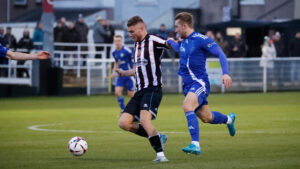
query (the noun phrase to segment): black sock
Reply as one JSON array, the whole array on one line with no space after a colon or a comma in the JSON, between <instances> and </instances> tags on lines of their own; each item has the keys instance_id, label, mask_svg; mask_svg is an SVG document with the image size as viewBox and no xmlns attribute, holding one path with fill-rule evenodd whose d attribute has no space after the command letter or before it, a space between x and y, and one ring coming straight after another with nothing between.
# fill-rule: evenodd
<instances>
[{"instance_id":1,"label":"black sock","mask_svg":"<svg viewBox=\"0 0 300 169\"><path fill-rule=\"evenodd\" d=\"M135 134L139 135L139 136L148 138L148 135L145 130L141 124L139 124L139 128Z\"/></svg>"},{"instance_id":2,"label":"black sock","mask_svg":"<svg viewBox=\"0 0 300 169\"><path fill-rule=\"evenodd\" d=\"M157 135L155 136L153 136L149 138L149 140L151 144L151 145L156 152L156 153L161 152L163 152L162 146L160 140L159 136Z\"/></svg>"}]
</instances>

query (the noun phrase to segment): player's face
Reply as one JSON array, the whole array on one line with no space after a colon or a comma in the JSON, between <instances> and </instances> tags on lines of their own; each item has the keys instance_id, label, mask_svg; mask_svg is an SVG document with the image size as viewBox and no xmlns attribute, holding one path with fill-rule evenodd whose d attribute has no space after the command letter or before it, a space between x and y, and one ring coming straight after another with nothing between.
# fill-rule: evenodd
<instances>
[{"instance_id":1,"label":"player's face","mask_svg":"<svg viewBox=\"0 0 300 169\"><path fill-rule=\"evenodd\" d=\"M175 32L178 33L181 38L185 38L186 34L185 36L185 28L184 24L182 24L179 20L175 20Z\"/></svg>"},{"instance_id":2,"label":"player's face","mask_svg":"<svg viewBox=\"0 0 300 169\"><path fill-rule=\"evenodd\" d=\"M130 35L130 36L133 40L135 42L140 41L142 36L142 30L143 28L141 23L138 23L138 24L128 27L128 31Z\"/></svg>"},{"instance_id":3,"label":"player's face","mask_svg":"<svg viewBox=\"0 0 300 169\"><path fill-rule=\"evenodd\" d=\"M122 46L122 39L119 37L115 37L114 39L114 43L116 47L116 48L120 49Z\"/></svg>"}]
</instances>

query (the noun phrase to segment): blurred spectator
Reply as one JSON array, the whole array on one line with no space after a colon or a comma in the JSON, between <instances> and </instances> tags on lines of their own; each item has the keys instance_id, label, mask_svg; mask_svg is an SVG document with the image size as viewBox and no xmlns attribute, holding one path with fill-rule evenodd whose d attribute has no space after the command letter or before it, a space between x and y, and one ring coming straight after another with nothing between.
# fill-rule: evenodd
<instances>
[{"instance_id":1,"label":"blurred spectator","mask_svg":"<svg viewBox=\"0 0 300 169\"><path fill-rule=\"evenodd\" d=\"M115 33L114 27L111 25L109 20L106 20L104 23L104 29L105 29L107 33L107 37L106 37L104 42L107 43L112 44L113 42L114 37ZM110 56L111 52L110 54L111 47L107 47L106 53L106 57L109 58L110 58Z\"/></svg>"},{"instance_id":2,"label":"blurred spectator","mask_svg":"<svg viewBox=\"0 0 300 169\"><path fill-rule=\"evenodd\" d=\"M214 31L208 30L205 35L212 39L214 42L215 40L215 36L213 32Z\"/></svg>"},{"instance_id":3,"label":"blurred spectator","mask_svg":"<svg viewBox=\"0 0 300 169\"><path fill-rule=\"evenodd\" d=\"M33 48L33 41L30 37L30 34L28 29L25 29L23 33L23 37L19 40L18 44L18 48L25 49L27 50L26 53L30 53L30 52Z\"/></svg>"},{"instance_id":4,"label":"blurred spectator","mask_svg":"<svg viewBox=\"0 0 300 169\"><path fill-rule=\"evenodd\" d=\"M216 34L216 37L215 42L221 47L223 51L226 55L228 58L229 52L229 44L227 40L225 39L220 31L219 30Z\"/></svg>"},{"instance_id":5,"label":"blurred spectator","mask_svg":"<svg viewBox=\"0 0 300 169\"><path fill-rule=\"evenodd\" d=\"M67 30L68 31L64 32L63 37L63 42L70 43L77 43L81 40L79 38L79 33L76 31L74 22L73 21L69 21L69 25ZM77 51L77 46L67 46L66 49L68 51Z\"/></svg>"},{"instance_id":6,"label":"blurred spectator","mask_svg":"<svg viewBox=\"0 0 300 169\"><path fill-rule=\"evenodd\" d=\"M2 27L0 27L0 44L3 46L7 47L8 43L5 38L4 35L4 28ZM9 75L8 74L8 69L6 68L1 68L0 71L0 77L5 76ZM0 58L0 64L8 64L8 59L6 58Z\"/></svg>"},{"instance_id":7,"label":"blurred spectator","mask_svg":"<svg viewBox=\"0 0 300 169\"><path fill-rule=\"evenodd\" d=\"M289 43L289 55L293 57L300 57L300 31L299 31L297 32L296 33L295 38L292 39Z\"/></svg>"},{"instance_id":8,"label":"blurred spectator","mask_svg":"<svg viewBox=\"0 0 300 169\"><path fill-rule=\"evenodd\" d=\"M80 39L79 38L79 33L76 31L74 22L73 21L69 21L69 25L67 30L66 31L65 33L64 31L63 38L63 42L70 43L78 43ZM72 66L74 63L72 58L77 56L74 54L66 54L65 57L68 58L69 58L68 61L68 65ZM76 45L74 46L66 46L65 49L67 51L77 51L77 47Z\"/></svg>"},{"instance_id":9,"label":"blurred spectator","mask_svg":"<svg viewBox=\"0 0 300 169\"><path fill-rule=\"evenodd\" d=\"M7 42L5 38L4 37L4 28L2 27L0 27L0 42L2 45L3 46L7 46L8 43Z\"/></svg>"},{"instance_id":10,"label":"blurred spectator","mask_svg":"<svg viewBox=\"0 0 300 169\"><path fill-rule=\"evenodd\" d=\"M14 34L13 36L11 32L12 28L11 27L7 27L6 29L6 33L4 37L5 39L8 43L8 48L16 50L17 48L17 42L15 36L14 38Z\"/></svg>"},{"instance_id":11,"label":"blurred spectator","mask_svg":"<svg viewBox=\"0 0 300 169\"><path fill-rule=\"evenodd\" d=\"M169 38L168 37L168 34L166 30L165 24L161 24L159 30L158 29L158 34L157 35L165 39Z\"/></svg>"},{"instance_id":12,"label":"blurred spectator","mask_svg":"<svg viewBox=\"0 0 300 169\"><path fill-rule=\"evenodd\" d=\"M37 24L37 25L34 32L33 38L33 42L37 42L42 43L43 41L43 29L42 31L43 27L43 24L40 20ZM43 48L42 44L38 44L40 45L35 45L35 49L37 49L41 50Z\"/></svg>"},{"instance_id":13,"label":"blurred spectator","mask_svg":"<svg viewBox=\"0 0 300 169\"><path fill-rule=\"evenodd\" d=\"M245 57L246 55L247 46L245 42L241 37L241 34L240 33L236 33L235 37L234 38L229 44L229 51L230 49L228 57L236 58Z\"/></svg>"},{"instance_id":14,"label":"blurred spectator","mask_svg":"<svg viewBox=\"0 0 300 169\"><path fill-rule=\"evenodd\" d=\"M281 34L278 32L276 32L272 37L272 38L276 51L278 57L286 57L287 55L285 53L285 46L282 40L281 39Z\"/></svg>"},{"instance_id":15,"label":"blurred spectator","mask_svg":"<svg viewBox=\"0 0 300 169\"><path fill-rule=\"evenodd\" d=\"M289 51L289 55L292 57L300 57L300 31L297 31L295 36L296 37L292 39L289 43L289 48L288 46ZM290 78L292 82L293 82L298 79L297 72L296 74L297 66L298 68L297 62L291 62L290 69Z\"/></svg>"},{"instance_id":16,"label":"blurred spectator","mask_svg":"<svg viewBox=\"0 0 300 169\"><path fill-rule=\"evenodd\" d=\"M63 36L66 30L64 29L61 21L58 21L56 27L54 29L54 42L63 42Z\"/></svg>"},{"instance_id":17,"label":"blurred spectator","mask_svg":"<svg viewBox=\"0 0 300 169\"><path fill-rule=\"evenodd\" d=\"M261 67L274 68L274 63L273 58L274 60L277 56L275 47L271 39L267 36L265 36L264 39L265 40L263 45L262 48L262 60L260 61L260 65Z\"/></svg>"},{"instance_id":18,"label":"blurred spectator","mask_svg":"<svg viewBox=\"0 0 300 169\"><path fill-rule=\"evenodd\" d=\"M28 29L25 29L23 33L23 37L19 40L18 44L18 48L25 50L24 49L27 51L21 51L25 53L30 53L30 52L33 48L33 41L30 37L30 34ZM27 70L22 68L22 69L17 70L17 77L29 77L29 74ZM18 61L17 65L24 65L25 61Z\"/></svg>"},{"instance_id":19,"label":"blurred spectator","mask_svg":"<svg viewBox=\"0 0 300 169\"><path fill-rule=\"evenodd\" d=\"M81 43L85 43L86 44L88 42L87 38L89 29L87 25L85 24L83 15L81 14L79 14L78 19L77 23L76 21L75 29L78 33L79 38L79 42ZM88 48L85 44L85 46L81 46L80 51L88 51ZM83 54L82 56L81 54L81 57L86 58L87 54ZM85 65L85 62L83 62L83 65Z\"/></svg>"},{"instance_id":20,"label":"blurred spectator","mask_svg":"<svg viewBox=\"0 0 300 169\"><path fill-rule=\"evenodd\" d=\"M103 26L106 32L107 32L107 36L106 36L104 41L105 43L109 43L112 44L113 42L114 37L115 33L115 30L113 26L111 25L109 20L105 20Z\"/></svg>"},{"instance_id":21,"label":"blurred spectator","mask_svg":"<svg viewBox=\"0 0 300 169\"><path fill-rule=\"evenodd\" d=\"M105 38L109 37L108 36L108 34L104 28L104 25L105 23L101 16L97 16L97 20L94 25L93 28L93 32L94 30L93 35L94 43L98 44L99 43L103 43L105 42ZM104 50L103 46L96 46L96 52L100 52ZM101 55L96 53L95 58L101 58Z\"/></svg>"},{"instance_id":22,"label":"blurred spectator","mask_svg":"<svg viewBox=\"0 0 300 169\"><path fill-rule=\"evenodd\" d=\"M60 21L62 25L63 29L67 30L68 26L67 28L66 19L65 17L61 17Z\"/></svg>"}]
</instances>

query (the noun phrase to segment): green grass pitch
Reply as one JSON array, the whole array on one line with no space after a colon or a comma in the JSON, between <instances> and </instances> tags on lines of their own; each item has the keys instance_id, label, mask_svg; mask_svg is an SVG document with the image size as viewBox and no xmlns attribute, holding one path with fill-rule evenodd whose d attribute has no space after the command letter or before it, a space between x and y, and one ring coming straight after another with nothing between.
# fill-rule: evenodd
<instances>
[{"instance_id":1,"label":"green grass pitch","mask_svg":"<svg viewBox=\"0 0 300 169\"><path fill-rule=\"evenodd\" d=\"M156 156L147 139L138 137L133 134L121 131L118 127L118 117L120 111L114 96L95 96L87 97L83 96L71 97L47 97L25 98L0 98L0 169L7 169L105 169L162 169L166 168L173 169L257 169L300 169L300 92L289 92L285 93L272 93L264 94L260 93L240 94L210 94L209 103L211 110L216 110L227 114L234 111L237 115L236 123L237 135L233 137L229 136L226 125L213 125L200 123L200 138L202 154L198 156L183 153L180 149L190 143L190 138L187 129L185 117L181 105L184 97L180 95L165 95L160 106L158 117L154 122L157 130L166 132L168 139L165 152L170 162L162 164L153 164L152 161ZM86 155L79 157L75 157L70 154L67 149L68 140L74 136L83 136L87 141L89 146ZM28 126L34 126L38 129L48 129L45 131L28 130ZM82 130L82 132L73 130Z\"/></svg>"}]
</instances>

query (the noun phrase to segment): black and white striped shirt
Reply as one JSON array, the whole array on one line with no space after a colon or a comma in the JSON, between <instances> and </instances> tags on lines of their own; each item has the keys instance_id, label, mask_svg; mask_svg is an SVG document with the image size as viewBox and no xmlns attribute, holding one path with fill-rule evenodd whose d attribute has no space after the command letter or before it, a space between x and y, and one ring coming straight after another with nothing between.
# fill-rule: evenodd
<instances>
[{"instance_id":1,"label":"black and white striped shirt","mask_svg":"<svg viewBox=\"0 0 300 169\"><path fill-rule=\"evenodd\" d=\"M166 44L166 40L154 35L147 34L145 38L140 42L135 42L135 52L134 57L135 67L135 71L137 91L142 90L140 89L147 88L153 86L158 86L160 87L162 83L161 70L161 59L163 52L164 48L167 47Z\"/></svg>"}]
</instances>

